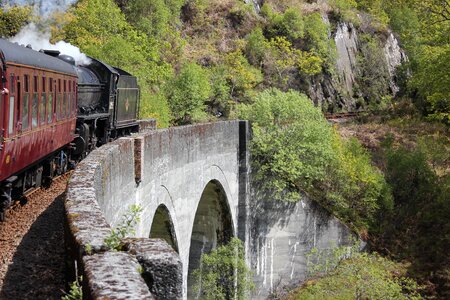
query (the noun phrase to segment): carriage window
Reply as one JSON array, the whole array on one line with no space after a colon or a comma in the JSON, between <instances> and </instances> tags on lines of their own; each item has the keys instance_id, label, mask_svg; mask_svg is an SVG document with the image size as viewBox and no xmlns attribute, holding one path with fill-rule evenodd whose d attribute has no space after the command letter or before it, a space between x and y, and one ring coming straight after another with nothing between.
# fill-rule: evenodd
<instances>
[{"instance_id":1,"label":"carriage window","mask_svg":"<svg viewBox=\"0 0 450 300\"><path fill-rule=\"evenodd\" d=\"M14 121L15 101L15 78L14 73L10 75L9 87L10 91L9 104L9 116L8 129L8 133L9 135L13 134L14 130Z\"/></svg>"},{"instance_id":2,"label":"carriage window","mask_svg":"<svg viewBox=\"0 0 450 300\"><path fill-rule=\"evenodd\" d=\"M68 81L68 90L67 97L68 101L67 108L68 111L67 112L68 117L70 117L72 115L71 110L71 103L72 99L71 92L71 83L72 82Z\"/></svg>"},{"instance_id":3,"label":"carriage window","mask_svg":"<svg viewBox=\"0 0 450 300\"><path fill-rule=\"evenodd\" d=\"M49 91L48 98L47 113L48 123L50 123L52 122L53 112L53 79L51 78L49 78L48 82L49 84L48 89Z\"/></svg>"},{"instance_id":4,"label":"carriage window","mask_svg":"<svg viewBox=\"0 0 450 300\"><path fill-rule=\"evenodd\" d=\"M56 110L57 120L59 121L61 118L61 109L62 97L61 93L62 89L61 79L58 79L58 93L57 97Z\"/></svg>"},{"instance_id":5,"label":"carriage window","mask_svg":"<svg viewBox=\"0 0 450 300\"><path fill-rule=\"evenodd\" d=\"M41 95L39 111L40 113L40 124L45 124L46 122L46 79L47 78L43 77L42 78Z\"/></svg>"},{"instance_id":6,"label":"carriage window","mask_svg":"<svg viewBox=\"0 0 450 300\"><path fill-rule=\"evenodd\" d=\"M15 99L14 95L11 94L9 100L9 116L8 133L9 135L13 134L14 130L14 119Z\"/></svg>"},{"instance_id":7,"label":"carriage window","mask_svg":"<svg viewBox=\"0 0 450 300\"><path fill-rule=\"evenodd\" d=\"M22 105L22 130L27 130L29 127L29 81L29 77L28 75L24 75L24 89Z\"/></svg>"},{"instance_id":8,"label":"carriage window","mask_svg":"<svg viewBox=\"0 0 450 300\"><path fill-rule=\"evenodd\" d=\"M29 75L24 75L24 92L27 93L29 92Z\"/></svg>"},{"instance_id":9,"label":"carriage window","mask_svg":"<svg viewBox=\"0 0 450 300\"><path fill-rule=\"evenodd\" d=\"M14 94L15 92L15 76L16 75L12 74L10 76L9 88L10 86L10 94Z\"/></svg>"},{"instance_id":10,"label":"carriage window","mask_svg":"<svg viewBox=\"0 0 450 300\"><path fill-rule=\"evenodd\" d=\"M32 105L32 126L33 128L37 127L38 123L38 107L39 109L38 102L38 92L37 94L38 88L38 77L36 76L34 76L33 81L33 86Z\"/></svg>"},{"instance_id":11,"label":"carriage window","mask_svg":"<svg viewBox=\"0 0 450 300\"><path fill-rule=\"evenodd\" d=\"M66 118L67 114L67 82L65 79L63 82L63 88L64 88L63 92L63 96L62 113L62 118Z\"/></svg>"},{"instance_id":12,"label":"carriage window","mask_svg":"<svg viewBox=\"0 0 450 300\"><path fill-rule=\"evenodd\" d=\"M75 115L77 111L76 90L76 83L74 80L73 85L73 102L72 106L73 105L72 109Z\"/></svg>"}]
</instances>

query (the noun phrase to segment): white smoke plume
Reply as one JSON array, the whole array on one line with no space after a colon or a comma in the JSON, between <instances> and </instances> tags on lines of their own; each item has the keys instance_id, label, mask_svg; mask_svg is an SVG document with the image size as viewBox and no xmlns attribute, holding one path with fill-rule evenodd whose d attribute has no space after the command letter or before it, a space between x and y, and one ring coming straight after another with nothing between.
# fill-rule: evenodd
<instances>
[{"instance_id":1,"label":"white smoke plume","mask_svg":"<svg viewBox=\"0 0 450 300\"><path fill-rule=\"evenodd\" d=\"M56 11L64 11L71 5L77 1L75 0L3 0L3 5L8 6L12 6L16 5L20 6L27 5L32 6L37 14L44 17L48 16L52 13Z\"/></svg>"},{"instance_id":2,"label":"white smoke plume","mask_svg":"<svg viewBox=\"0 0 450 300\"><path fill-rule=\"evenodd\" d=\"M79 48L69 43L62 41L60 41L55 44L50 43L50 32L40 32L37 27L34 23L31 23L26 26L15 36L8 40L25 46L30 45L34 50L38 51L42 49L47 50L59 50L63 54L71 56L74 58L77 65L88 65L91 61L85 54L81 52Z\"/></svg>"}]
</instances>

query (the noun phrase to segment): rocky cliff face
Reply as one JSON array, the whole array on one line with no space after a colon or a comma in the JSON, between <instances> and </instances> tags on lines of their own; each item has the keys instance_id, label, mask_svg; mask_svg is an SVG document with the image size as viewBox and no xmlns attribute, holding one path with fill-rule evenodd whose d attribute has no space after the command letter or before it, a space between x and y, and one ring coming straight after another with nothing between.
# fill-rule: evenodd
<instances>
[{"instance_id":1,"label":"rocky cliff face","mask_svg":"<svg viewBox=\"0 0 450 300\"><path fill-rule=\"evenodd\" d=\"M375 66L378 73L383 72L387 73L372 77L378 80L388 80L384 84L389 87L381 97L387 95L395 95L399 90L396 81L396 68L408 59L405 53L400 47L398 41L393 33L389 31L383 34L371 33L370 37L377 41L378 53L382 53L382 57L375 62L372 53L366 52L375 50L363 46L368 41L360 41L359 35L368 35L350 23L341 22L330 26L335 27L334 31L330 33L330 38L334 41L336 53L336 60L334 72L321 74L310 80L307 92L316 104L322 107L324 111L334 112L337 111L353 111L364 108L370 101L376 101L371 94L365 92L363 81L370 77L365 69L367 63L382 64ZM325 16L324 22L329 22Z\"/></svg>"}]
</instances>

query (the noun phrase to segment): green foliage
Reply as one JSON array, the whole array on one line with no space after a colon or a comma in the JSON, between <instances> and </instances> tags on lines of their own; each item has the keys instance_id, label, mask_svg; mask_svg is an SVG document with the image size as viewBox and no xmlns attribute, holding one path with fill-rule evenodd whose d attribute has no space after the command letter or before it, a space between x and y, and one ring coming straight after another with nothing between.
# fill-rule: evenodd
<instances>
[{"instance_id":1,"label":"green foliage","mask_svg":"<svg viewBox=\"0 0 450 300\"><path fill-rule=\"evenodd\" d=\"M359 21L355 8L357 7L357 4L355 0L329 0L328 2L331 7L336 15L341 19L352 23L357 24Z\"/></svg>"},{"instance_id":2,"label":"green foliage","mask_svg":"<svg viewBox=\"0 0 450 300\"><path fill-rule=\"evenodd\" d=\"M303 299L307 300L320 299L404 299L422 299L417 292L417 284L413 281L405 277L399 276L401 272L401 266L376 254L372 254L347 251L350 250L346 247L333 252L335 262L338 262L334 268L327 269L326 276L308 282L289 299Z\"/></svg>"},{"instance_id":3,"label":"green foliage","mask_svg":"<svg viewBox=\"0 0 450 300\"><path fill-rule=\"evenodd\" d=\"M181 38L179 28L181 24L180 15L182 7L185 1L181 0L158 0L148 1L132 0L125 3L124 11L128 22L132 25L139 31L144 33L151 38L157 43L160 50L160 54L168 61L177 61L181 53L183 42Z\"/></svg>"},{"instance_id":4,"label":"green foliage","mask_svg":"<svg viewBox=\"0 0 450 300\"><path fill-rule=\"evenodd\" d=\"M6 9L2 7L0 9L0 37L8 38L14 36L19 32L21 28L31 21L32 15L32 8L28 6L20 7L22 6L13 6L13 7Z\"/></svg>"},{"instance_id":5,"label":"green foliage","mask_svg":"<svg viewBox=\"0 0 450 300\"><path fill-rule=\"evenodd\" d=\"M355 138L344 141L336 131L333 140L333 150L335 159L332 163L329 169L327 178L323 179L323 187L318 191L325 191L323 194L319 192L317 197L327 206L348 224L352 224L357 228L366 228L374 223L377 212L381 209L386 212L390 211L393 205L391 193L382 173L371 165L371 158L369 154Z\"/></svg>"},{"instance_id":6,"label":"green foliage","mask_svg":"<svg viewBox=\"0 0 450 300\"><path fill-rule=\"evenodd\" d=\"M243 244L238 238L232 238L228 244L215 249L209 254L202 254L200 264L200 268L194 271L194 275L196 279L196 283L194 287L195 293L200 296L199 299L212 299L216 300L235 299L249 299L249 293L254 289L253 278L253 274L246 264Z\"/></svg>"},{"instance_id":7,"label":"green foliage","mask_svg":"<svg viewBox=\"0 0 450 300\"><path fill-rule=\"evenodd\" d=\"M426 137L421 139L415 148L396 147L389 138L385 144L386 167L385 171L387 181L392 187L394 199L394 210L379 217L379 228L372 233L378 238L383 250L387 249L395 259L411 261L410 274L428 284L428 293L448 298L444 295L450 295L448 284L449 280L450 260L447 254L450 231L450 176L445 169L449 162L449 145L446 136L439 138ZM422 250L426 248L426 253Z\"/></svg>"},{"instance_id":8,"label":"green foliage","mask_svg":"<svg viewBox=\"0 0 450 300\"><path fill-rule=\"evenodd\" d=\"M450 1L432 0L395 0L391 1L385 0L358 0L358 8L365 10L371 14L383 29L388 23L394 31L399 34L402 47L406 50L409 57L408 74L413 74L403 79L408 80L409 96L413 98L418 108L431 119L440 121L449 124L450 105L449 94L450 78L449 73L450 49L448 36L450 36ZM375 78L369 76L367 81L375 80L375 90L368 93L375 95L380 87ZM367 62L372 61L368 58ZM378 62L375 66L379 66Z\"/></svg>"},{"instance_id":9,"label":"green foliage","mask_svg":"<svg viewBox=\"0 0 450 300\"><path fill-rule=\"evenodd\" d=\"M141 102L143 109L141 113L141 118L159 116L158 124L166 125L169 118L167 101L159 95L156 86L160 86L171 77L171 66L161 60L158 45L155 40L150 38L144 33L137 30L128 24L124 15L112 0L81 0L66 13L67 22L55 35L80 47L81 51L91 56L128 71L138 77L141 90Z\"/></svg>"},{"instance_id":10,"label":"green foliage","mask_svg":"<svg viewBox=\"0 0 450 300\"><path fill-rule=\"evenodd\" d=\"M249 34L246 39L247 43L245 49L246 55L250 63L255 66L260 66L263 61L265 54L267 50L267 42L265 37L261 28L258 27Z\"/></svg>"},{"instance_id":11,"label":"green foliage","mask_svg":"<svg viewBox=\"0 0 450 300\"><path fill-rule=\"evenodd\" d=\"M332 146L329 142L332 136L331 128L327 124L320 110L314 107L307 97L294 91L284 93L275 89L260 92L254 100L254 104L244 105L240 108L240 117L252 121L253 137L251 149L254 163L253 168L256 172L255 179L261 183L261 192L269 193L274 199L295 201L300 198L299 190L312 191L314 182L320 180L326 176L326 169L333 155Z\"/></svg>"},{"instance_id":12,"label":"green foliage","mask_svg":"<svg viewBox=\"0 0 450 300\"><path fill-rule=\"evenodd\" d=\"M414 87L417 88L419 95L426 99L429 105L428 109L431 114L431 118L450 124L450 47L450 43L444 46L422 46L418 55L417 56L417 69L411 82Z\"/></svg>"},{"instance_id":13,"label":"green foliage","mask_svg":"<svg viewBox=\"0 0 450 300\"><path fill-rule=\"evenodd\" d=\"M240 106L240 117L252 121L253 139L251 147L255 177L258 184L258 191L270 198L278 200L293 201L300 199L302 192L311 196L338 216L358 229L365 228L370 224L381 207L387 209L392 206L389 190L381 173L371 165L370 156L356 140L343 141L340 137L327 123L319 109L314 107L310 99L294 91L284 93L274 89L262 92L255 98L253 104Z\"/></svg>"},{"instance_id":14,"label":"green foliage","mask_svg":"<svg viewBox=\"0 0 450 300\"><path fill-rule=\"evenodd\" d=\"M163 128L169 127L170 121L170 115L171 115L169 106L166 94L162 91L151 93L145 89L141 91L141 96L139 116L141 119L150 118L155 118L158 123L158 127Z\"/></svg>"},{"instance_id":15,"label":"green foliage","mask_svg":"<svg viewBox=\"0 0 450 300\"><path fill-rule=\"evenodd\" d=\"M123 239L128 236L135 234L134 227L139 223L140 219L140 215L143 209L138 205L131 205L128 211L123 215L120 223L116 227L111 230L111 234L105 238L104 242L107 247L112 250L119 251L121 250L122 246L121 244Z\"/></svg>"},{"instance_id":16,"label":"green foliage","mask_svg":"<svg viewBox=\"0 0 450 300\"><path fill-rule=\"evenodd\" d=\"M266 43L266 50L264 58L264 69L269 85L282 87L286 85L290 77L292 70L296 70L300 73L309 76L317 74L322 70L322 59L318 56L306 51L302 51L293 47L290 41L283 37L279 36L272 39Z\"/></svg>"},{"instance_id":17,"label":"green foliage","mask_svg":"<svg viewBox=\"0 0 450 300\"><path fill-rule=\"evenodd\" d=\"M180 21L179 17L182 5L184 4L184 0L156 0L148 1L128 0L124 8L127 18L135 27L151 36L165 36L170 33Z\"/></svg>"},{"instance_id":18,"label":"green foliage","mask_svg":"<svg viewBox=\"0 0 450 300\"><path fill-rule=\"evenodd\" d=\"M357 64L359 72L356 80L359 86L359 89L367 104L380 104L382 100L383 96L390 94L389 85L390 76L386 65L385 58L380 41L377 38L367 35L360 36L361 44L361 54L358 58Z\"/></svg>"},{"instance_id":19,"label":"green foliage","mask_svg":"<svg viewBox=\"0 0 450 300\"><path fill-rule=\"evenodd\" d=\"M303 18L299 11L291 8L288 8L284 13L280 14L274 14L272 17L272 25L269 29L270 36L274 37L279 36L283 36L292 41L304 36L304 28L305 26Z\"/></svg>"},{"instance_id":20,"label":"green foliage","mask_svg":"<svg viewBox=\"0 0 450 300\"><path fill-rule=\"evenodd\" d=\"M378 24L380 26L376 26L380 29L384 29L384 30L388 27L386 27L389 22L389 17L385 9L386 8L385 4L386 0L357 0L358 5L356 6L360 9L369 12Z\"/></svg>"},{"instance_id":21,"label":"green foliage","mask_svg":"<svg viewBox=\"0 0 450 300\"><path fill-rule=\"evenodd\" d=\"M64 296L61 297L61 300L81 300L83 299L83 295L82 288L80 284L84 278L81 276L78 278L70 284L70 289L69 293Z\"/></svg>"},{"instance_id":22,"label":"green foliage","mask_svg":"<svg viewBox=\"0 0 450 300\"><path fill-rule=\"evenodd\" d=\"M209 80L209 72L200 66L194 63L188 63L183 66L178 74L167 87L167 93L169 101L169 105L173 115L173 123L179 125L188 124L205 117L205 103L211 95L212 92Z\"/></svg>"},{"instance_id":23,"label":"green foliage","mask_svg":"<svg viewBox=\"0 0 450 300\"><path fill-rule=\"evenodd\" d=\"M257 69L251 66L240 50L228 53L225 57L226 78L231 90L230 91L231 96L236 99L243 98L246 91L253 88L262 81L262 76L261 72Z\"/></svg>"},{"instance_id":24,"label":"green foliage","mask_svg":"<svg viewBox=\"0 0 450 300\"><path fill-rule=\"evenodd\" d=\"M307 50L312 52L320 57L324 61L327 68L332 69L335 63L336 53L335 45L332 39L329 39L330 25L324 22L320 13L314 13L309 15L305 16L305 41L308 48Z\"/></svg>"}]
</instances>

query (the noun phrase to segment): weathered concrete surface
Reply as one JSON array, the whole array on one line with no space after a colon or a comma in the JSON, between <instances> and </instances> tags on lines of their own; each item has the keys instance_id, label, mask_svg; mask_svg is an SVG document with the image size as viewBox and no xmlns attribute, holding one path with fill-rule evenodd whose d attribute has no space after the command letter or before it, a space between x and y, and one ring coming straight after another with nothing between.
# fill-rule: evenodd
<instances>
[{"instance_id":1,"label":"weathered concrete surface","mask_svg":"<svg viewBox=\"0 0 450 300\"><path fill-rule=\"evenodd\" d=\"M143 277L156 299L165 299L170 300L182 298L182 265L178 255L169 245L168 243L160 239L149 239L131 238L125 240L125 247L129 253L134 254L143 268Z\"/></svg>"},{"instance_id":2,"label":"weathered concrete surface","mask_svg":"<svg viewBox=\"0 0 450 300\"><path fill-rule=\"evenodd\" d=\"M228 232L233 236L237 235L239 205L245 208L249 197L244 197L248 187L247 177L240 175L240 163L249 164L244 160L249 157L239 152L246 151L244 139L239 134L239 127L247 122L230 121L172 128L152 131L117 140L92 152L87 160L83 161L74 173L72 181L69 185L68 196L66 203L68 223L69 240L73 239L72 252L78 253L78 260L87 254L86 248L95 252L107 250L103 243L104 238L110 233L110 228L116 226L132 204L139 204L143 209L140 223L136 229L138 237L147 238L150 234L155 213L160 206L167 208L182 265L183 297L187 296L187 279L192 237L198 205L207 186L212 183L222 191L218 195L217 215L229 216L229 222L216 222L217 228L212 228L208 218L202 215L197 223L204 224L197 227L196 240L203 240L202 244L195 242L194 251L198 252ZM152 291L163 290L162 286L152 286ZM214 234L201 233L205 227ZM241 222L245 221L245 214L239 216Z\"/></svg>"},{"instance_id":3,"label":"weathered concrete surface","mask_svg":"<svg viewBox=\"0 0 450 300\"><path fill-rule=\"evenodd\" d=\"M255 275L256 292L252 299L265 299L272 293L276 293L286 287L293 286L304 280L307 273L307 255L313 248L322 249L329 249L339 246L351 244L353 233L337 219L331 215L324 209L311 200L303 199L296 203L290 203L263 199L255 203L252 213L253 224L252 231L251 262Z\"/></svg>"},{"instance_id":4,"label":"weathered concrete surface","mask_svg":"<svg viewBox=\"0 0 450 300\"><path fill-rule=\"evenodd\" d=\"M89 256L85 256L83 260L85 271L84 284L85 282L84 295L86 299L100 300L107 299L128 300L137 299L155 299L150 293L141 275L141 267L137 260L132 255L122 252L108 252L104 253Z\"/></svg>"},{"instance_id":5,"label":"weathered concrete surface","mask_svg":"<svg viewBox=\"0 0 450 300\"><path fill-rule=\"evenodd\" d=\"M101 179L97 178L102 184L97 192L98 200L107 221L113 226L119 222L120 216L124 214L129 206L133 204L140 204L144 209L141 218L141 222L137 231L137 237L149 237L154 215L158 207L162 204L168 209L173 224L180 257L183 265L183 277L184 295L186 295L187 279L192 232L197 209L202 194L208 183L214 180L220 183L225 193L232 220L232 233L236 235L239 195L239 121L234 121L212 123L158 130L130 138L123 138L119 153L112 156L107 164L102 166ZM140 170L138 187L136 185L134 169L140 163L135 169ZM134 161L133 153L141 155Z\"/></svg>"}]
</instances>

